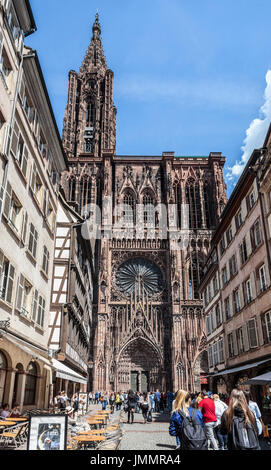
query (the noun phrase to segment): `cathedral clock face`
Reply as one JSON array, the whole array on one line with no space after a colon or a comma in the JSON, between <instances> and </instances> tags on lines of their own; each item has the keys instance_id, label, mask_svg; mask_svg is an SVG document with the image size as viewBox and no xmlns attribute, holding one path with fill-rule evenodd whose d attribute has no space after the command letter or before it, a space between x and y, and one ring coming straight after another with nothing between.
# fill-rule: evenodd
<instances>
[{"instance_id":1,"label":"cathedral clock face","mask_svg":"<svg viewBox=\"0 0 271 470\"><path fill-rule=\"evenodd\" d=\"M134 258L123 263L117 270L115 280L116 285L121 292L128 297L132 296L136 292L137 295L142 296L144 291L144 296L152 297L163 290L163 278L162 273L159 267L151 261L143 258Z\"/></svg>"}]
</instances>

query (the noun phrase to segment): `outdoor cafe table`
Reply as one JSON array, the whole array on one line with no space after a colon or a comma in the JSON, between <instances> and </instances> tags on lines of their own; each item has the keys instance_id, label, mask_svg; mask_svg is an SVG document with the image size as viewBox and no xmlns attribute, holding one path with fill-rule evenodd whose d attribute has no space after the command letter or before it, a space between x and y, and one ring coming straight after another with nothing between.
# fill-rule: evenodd
<instances>
[{"instance_id":1,"label":"outdoor cafe table","mask_svg":"<svg viewBox=\"0 0 271 470\"><path fill-rule=\"evenodd\" d=\"M28 421L28 418L6 418L7 421L11 421L22 422Z\"/></svg>"},{"instance_id":2,"label":"outdoor cafe table","mask_svg":"<svg viewBox=\"0 0 271 470\"><path fill-rule=\"evenodd\" d=\"M83 431L79 431L78 433L79 437L81 435L91 435L89 436L96 435L106 433L106 430L105 429L101 429L99 430L95 430Z\"/></svg>"},{"instance_id":3,"label":"outdoor cafe table","mask_svg":"<svg viewBox=\"0 0 271 470\"><path fill-rule=\"evenodd\" d=\"M95 425L103 426L106 424L102 421L104 420L100 420L94 419L96 420L87 420L87 422L90 426Z\"/></svg>"},{"instance_id":4,"label":"outdoor cafe table","mask_svg":"<svg viewBox=\"0 0 271 470\"><path fill-rule=\"evenodd\" d=\"M106 440L106 437L104 436L77 436L73 438L73 440L78 442L78 443L83 445L84 448L89 444L93 443L95 448L95 444L99 444L98 443Z\"/></svg>"},{"instance_id":5,"label":"outdoor cafe table","mask_svg":"<svg viewBox=\"0 0 271 470\"><path fill-rule=\"evenodd\" d=\"M0 419L0 426L3 427L12 426L18 424L14 421L1 421Z\"/></svg>"}]
</instances>

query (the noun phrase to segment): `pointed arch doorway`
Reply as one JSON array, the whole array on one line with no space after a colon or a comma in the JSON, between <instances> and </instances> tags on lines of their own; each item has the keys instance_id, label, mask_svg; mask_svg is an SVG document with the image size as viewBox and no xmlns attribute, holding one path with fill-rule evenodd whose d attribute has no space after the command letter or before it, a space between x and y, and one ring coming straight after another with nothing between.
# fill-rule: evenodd
<instances>
[{"instance_id":1,"label":"pointed arch doorway","mask_svg":"<svg viewBox=\"0 0 271 470\"><path fill-rule=\"evenodd\" d=\"M116 376L117 382L117 388L121 391L126 391L130 389L134 391L145 392L154 391L162 388L162 376L161 372L162 368L162 364L160 354L153 344L148 340L142 337L138 337L130 341L121 351L117 365L117 372Z\"/></svg>"}]
</instances>

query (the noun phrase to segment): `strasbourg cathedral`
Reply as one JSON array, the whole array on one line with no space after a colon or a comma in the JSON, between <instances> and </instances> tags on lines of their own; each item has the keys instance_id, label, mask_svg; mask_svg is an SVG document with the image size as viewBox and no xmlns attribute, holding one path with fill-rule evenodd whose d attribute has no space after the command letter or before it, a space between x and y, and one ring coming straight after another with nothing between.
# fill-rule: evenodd
<instances>
[{"instance_id":1,"label":"strasbourg cathedral","mask_svg":"<svg viewBox=\"0 0 271 470\"><path fill-rule=\"evenodd\" d=\"M143 236L136 238L134 231L127 239L117 235L102 238L95 243L95 263L96 275L93 311L95 332L93 343L93 365L92 390L126 390L130 388L141 391L188 389L192 391L201 389L201 378L207 370L206 340L202 304L198 291L203 266L214 230L219 222L219 217L227 201L223 172L225 160L221 153L211 153L207 156L175 156L174 152L165 152L160 156L136 156L116 155L116 108L113 102L113 72L108 68L102 45L99 18L96 14L91 41L79 72L70 71L67 102L63 131L63 144L69 163L69 171L62 174L62 185L67 199L81 215L87 205L97 205L103 215L107 196L112 196L113 214L116 205L123 204L128 208L126 216L130 222L135 222L137 204L141 204L144 209L144 221L150 205L176 205L178 228L181 228L182 205L189 205L188 243L184 249L178 251L171 240L169 218L166 227L167 236L160 239L156 227L152 236L143 227Z\"/></svg>"}]
</instances>

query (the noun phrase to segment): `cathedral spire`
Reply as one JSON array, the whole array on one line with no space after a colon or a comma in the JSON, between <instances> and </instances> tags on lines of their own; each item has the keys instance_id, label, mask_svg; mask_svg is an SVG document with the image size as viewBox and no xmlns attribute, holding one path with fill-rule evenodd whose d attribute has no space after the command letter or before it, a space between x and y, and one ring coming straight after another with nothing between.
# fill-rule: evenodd
<instances>
[{"instance_id":1,"label":"cathedral spire","mask_svg":"<svg viewBox=\"0 0 271 470\"><path fill-rule=\"evenodd\" d=\"M92 36L91 41L82 64L80 71L80 73L91 72L98 68L106 70L107 66L102 44L101 33L101 28L99 20L99 15L100 14L96 13L95 21L94 21L92 29Z\"/></svg>"}]
</instances>

